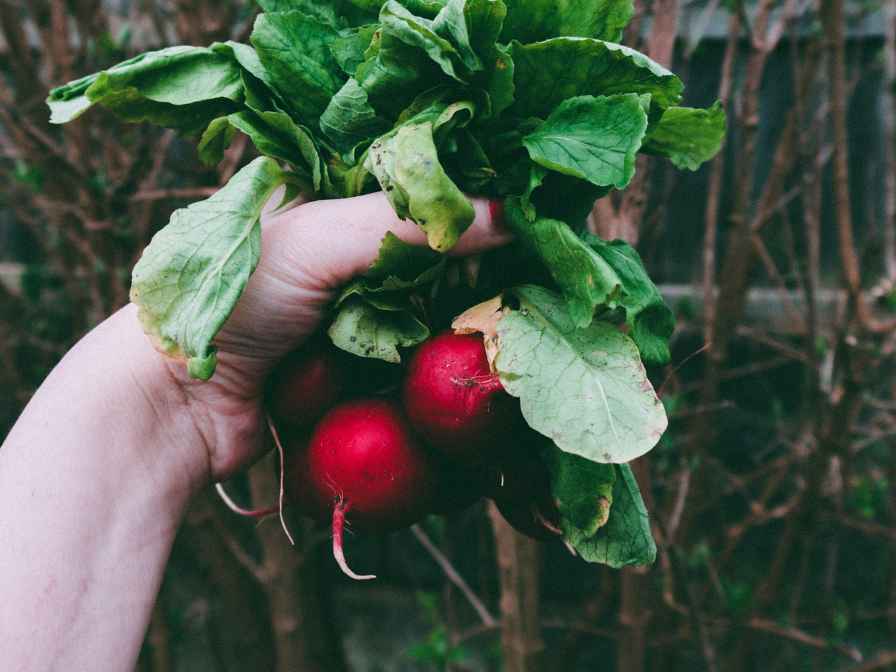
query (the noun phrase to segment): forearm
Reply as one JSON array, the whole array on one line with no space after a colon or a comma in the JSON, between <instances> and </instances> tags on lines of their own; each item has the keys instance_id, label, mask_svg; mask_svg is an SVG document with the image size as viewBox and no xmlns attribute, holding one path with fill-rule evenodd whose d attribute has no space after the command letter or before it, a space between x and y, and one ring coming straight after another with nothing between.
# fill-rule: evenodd
<instances>
[{"instance_id":1,"label":"forearm","mask_svg":"<svg viewBox=\"0 0 896 672\"><path fill-rule=\"evenodd\" d=\"M29 671L63 670L131 671L140 647L179 522L193 490L203 482L208 459L181 388L140 331L132 307L111 318L82 341L46 380L0 449L0 641L4 669Z\"/></svg>"}]
</instances>

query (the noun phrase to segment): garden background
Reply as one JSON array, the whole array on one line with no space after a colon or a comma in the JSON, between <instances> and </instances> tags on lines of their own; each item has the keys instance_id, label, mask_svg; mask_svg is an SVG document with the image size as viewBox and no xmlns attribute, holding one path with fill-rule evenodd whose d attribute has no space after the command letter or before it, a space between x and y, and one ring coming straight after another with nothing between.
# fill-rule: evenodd
<instances>
[{"instance_id":1,"label":"garden background","mask_svg":"<svg viewBox=\"0 0 896 672\"><path fill-rule=\"evenodd\" d=\"M671 428L655 451L635 464L660 551L655 566L618 571L579 562L560 544L540 546L515 534L482 505L446 521L429 520L421 537L405 531L387 538L353 537L349 542L353 563L380 575L373 585L346 581L329 559L328 535L303 524L294 550L274 522L255 526L230 514L210 491L194 504L177 542L140 662L140 671L396 672L417 670L531 672L614 670L621 672L828 670L855 672L896 669L896 380L896 0L635 0L636 15L623 40L683 75L687 105L706 106L720 98L729 113L728 143L720 156L695 173L680 173L660 160L642 157L631 188L596 205L591 224L599 235L635 242L678 318L672 366L651 372L670 414ZM248 39L256 9L249 0L0 0L0 438L7 431L42 379L79 337L127 301L130 271L145 244L175 208L210 195L253 155L241 136L218 169L202 168L192 145L156 128L123 125L99 109L65 128L50 127L44 99L49 88L146 50L176 44ZM243 501L270 502L276 487L273 466L264 463L231 486ZM475 594L476 610L457 587L461 582Z\"/></svg>"}]
</instances>

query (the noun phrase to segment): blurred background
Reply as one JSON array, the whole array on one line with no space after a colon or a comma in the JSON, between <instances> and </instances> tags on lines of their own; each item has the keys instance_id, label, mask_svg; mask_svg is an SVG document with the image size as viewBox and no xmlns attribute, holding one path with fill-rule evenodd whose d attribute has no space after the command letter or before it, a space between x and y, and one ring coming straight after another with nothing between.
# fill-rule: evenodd
<instances>
[{"instance_id":1,"label":"blurred background","mask_svg":"<svg viewBox=\"0 0 896 672\"><path fill-rule=\"evenodd\" d=\"M293 520L299 546L291 548L274 520L257 525L235 517L210 493L196 501L180 534L139 664L141 672L221 671L324 672L472 671L531 672L614 670L621 672L820 670L896 670L896 419L894 364L896 288L896 2L888 0L635 0L636 14L624 40L684 76L687 105L705 106L720 98L729 112L729 135L724 153L695 173L682 173L656 159L642 158L630 190L599 202L591 222L598 234L635 241L679 319L672 367L651 372L670 414L671 428L655 451L635 464L660 550L655 566L619 572L577 561L559 544L538 546L495 521L484 505L447 520L429 520L418 537L409 531L386 538L351 537L347 548L355 568L380 575L374 584L354 584L342 577L329 556L329 536ZM0 0L0 438L61 355L84 333L126 302L130 271L144 246L175 208L208 195L253 156L240 136L218 170L202 168L192 145L156 128L122 125L99 109L67 127L49 127L44 98L49 88L146 50L176 44L248 39L256 9L249 0ZM270 502L276 486L272 465L263 464L230 487L240 501Z\"/></svg>"}]
</instances>

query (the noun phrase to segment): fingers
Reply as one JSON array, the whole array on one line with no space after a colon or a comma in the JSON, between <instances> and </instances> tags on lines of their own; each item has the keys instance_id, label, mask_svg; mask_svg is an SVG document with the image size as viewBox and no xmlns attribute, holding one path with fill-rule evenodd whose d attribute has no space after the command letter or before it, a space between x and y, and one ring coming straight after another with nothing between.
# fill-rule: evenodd
<instances>
[{"instance_id":1,"label":"fingers","mask_svg":"<svg viewBox=\"0 0 896 672\"><path fill-rule=\"evenodd\" d=\"M318 289L335 288L365 271L376 258L382 241L388 231L410 244L426 246L426 234L412 221L399 219L383 192L354 198L312 202L271 218L264 227L264 249L272 251L293 269L316 283ZM475 219L451 253L464 256L481 252L504 245L511 240L501 221L501 209L484 199L473 199Z\"/></svg>"}]
</instances>

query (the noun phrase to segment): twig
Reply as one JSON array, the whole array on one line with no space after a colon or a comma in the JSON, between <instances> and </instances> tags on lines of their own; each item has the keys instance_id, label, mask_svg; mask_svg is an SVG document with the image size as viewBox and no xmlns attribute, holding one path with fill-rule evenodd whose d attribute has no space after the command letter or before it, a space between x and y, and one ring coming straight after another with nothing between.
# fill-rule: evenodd
<instances>
[{"instance_id":1,"label":"twig","mask_svg":"<svg viewBox=\"0 0 896 672\"><path fill-rule=\"evenodd\" d=\"M216 193L217 188L211 187L195 187L193 188L176 188L161 190L140 191L132 196L131 200L136 202L145 201L170 199L187 200L199 198L206 198Z\"/></svg>"},{"instance_id":2,"label":"twig","mask_svg":"<svg viewBox=\"0 0 896 672\"><path fill-rule=\"evenodd\" d=\"M748 622L748 626L755 630L766 632L795 641L814 648L833 649L857 662L863 661L863 657L860 651L853 647L837 643L805 632L795 627L782 625L764 618L754 617Z\"/></svg>"},{"instance_id":3,"label":"twig","mask_svg":"<svg viewBox=\"0 0 896 672\"><path fill-rule=\"evenodd\" d=\"M887 651L880 654L873 659L851 669L847 672L875 672L876 670L880 670L892 665L896 664L896 651Z\"/></svg>"},{"instance_id":4,"label":"twig","mask_svg":"<svg viewBox=\"0 0 896 672\"><path fill-rule=\"evenodd\" d=\"M413 525L411 530L415 537L442 570L445 575L461 592L478 615L483 625L488 628L496 627L497 622L484 604L461 575L456 570L450 561L435 545L419 525Z\"/></svg>"}]
</instances>

